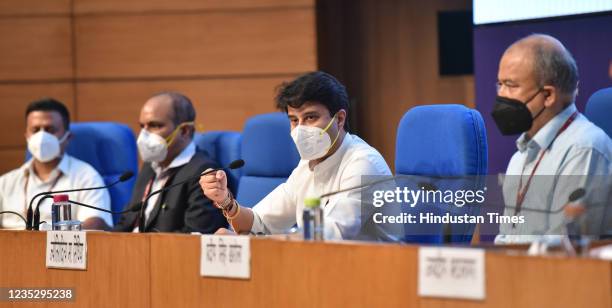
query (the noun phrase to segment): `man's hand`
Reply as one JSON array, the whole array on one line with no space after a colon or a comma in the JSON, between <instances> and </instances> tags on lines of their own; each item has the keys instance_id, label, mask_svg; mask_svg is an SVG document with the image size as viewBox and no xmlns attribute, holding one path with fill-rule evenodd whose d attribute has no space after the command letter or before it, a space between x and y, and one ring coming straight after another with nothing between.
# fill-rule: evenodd
<instances>
[{"instance_id":1,"label":"man's hand","mask_svg":"<svg viewBox=\"0 0 612 308\"><path fill-rule=\"evenodd\" d=\"M111 229L102 218L98 217L91 217L82 222L82 227L83 229L92 230L101 230L106 231Z\"/></svg>"},{"instance_id":2,"label":"man's hand","mask_svg":"<svg viewBox=\"0 0 612 308\"><path fill-rule=\"evenodd\" d=\"M228 229L224 228L220 228L213 234L218 235L236 235L236 233Z\"/></svg>"},{"instance_id":3,"label":"man's hand","mask_svg":"<svg viewBox=\"0 0 612 308\"><path fill-rule=\"evenodd\" d=\"M217 203L221 203L227 198L229 193L227 187L227 178L225 172L222 170L220 170L215 173L213 173L200 177L199 183L203 191L204 195L213 201ZM205 171L211 170L210 168Z\"/></svg>"},{"instance_id":4,"label":"man's hand","mask_svg":"<svg viewBox=\"0 0 612 308\"><path fill-rule=\"evenodd\" d=\"M563 210L566 217L571 219L575 219L582 215L586 210L585 205L581 203L575 204L577 203L570 203L565 205Z\"/></svg>"}]
</instances>

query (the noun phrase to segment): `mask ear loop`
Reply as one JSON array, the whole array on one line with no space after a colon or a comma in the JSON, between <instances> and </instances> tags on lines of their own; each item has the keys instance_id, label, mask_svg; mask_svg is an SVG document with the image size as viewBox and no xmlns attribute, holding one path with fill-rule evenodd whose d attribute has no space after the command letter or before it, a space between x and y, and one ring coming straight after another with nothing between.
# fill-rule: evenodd
<instances>
[{"instance_id":1,"label":"mask ear loop","mask_svg":"<svg viewBox=\"0 0 612 308\"><path fill-rule=\"evenodd\" d=\"M59 142L59 144L61 144L65 142L70 134L71 134L70 131L68 131L58 140Z\"/></svg>"},{"instance_id":2,"label":"mask ear loop","mask_svg":"<svg viewBox=\"0 0 612 308\"><path fill-rule=\"evenodd\" d=\"M330 128L334 121L336 117L336 114L335 114L329 124L325 127L321 133L321 136L324 132L325 134L329 128ZM339 129L338 132L335 138L332 143L328 149L328 151L334 146L339 137Z\"/></svg>"},{"instance_id":3,"label":"mask ear loop","mask_svg":"<svg viewBox=\"0 0 612 308\"><path fill-rule=\"evenodd\" d=\"M170 146L174 140L179 130L184 126L190 125L194 125L194 122L192 121L190 122L184 122L178 125L168 138L165 140L167 144L167 146Z\"/></svg>"},{"instance_id":4,"label":"mask ear loop","mask_svg":"<svg viewBox=\"0 0 612 308\"><path fill-rule=\"evenodd\" d=\"M537 92L527 101L526 101L525 105L526 105L532 101L543 89L544 88L539 88ZM537 115L532 119L534 120L538 118L546 108L546 106L544 106L541 110L541 111L537 113Z\"/></svg>"}]
</instances>

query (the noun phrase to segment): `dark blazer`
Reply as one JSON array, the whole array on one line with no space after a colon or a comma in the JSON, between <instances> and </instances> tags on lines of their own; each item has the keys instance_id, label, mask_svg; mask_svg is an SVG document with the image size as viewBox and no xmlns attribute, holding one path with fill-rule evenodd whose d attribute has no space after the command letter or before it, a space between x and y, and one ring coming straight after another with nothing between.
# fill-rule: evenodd
<instances>
[{"instance_id":1,"label":"dark blazer","mask_svg":"<svg viewBox=\"0 0 612 308\"><path fill-rule=\"evenodd\" d=\"M211 199L205 198L197 179L170 189L161 193L146 223L145 232L188 232L214 233L218 228L227 227L227 222L220 210L213 205ZM216 168L216 164L207 157L205 153L197 151L190 161L185 165L170 170L170 177L164 186L168 186L194 176L209 168ZM137 178L129 205L135 204L141 201L147 184L155 175L150 163L145 163ZM114 226L114 231L131 232L137 224L139 212L130 212L122 215L118 224Z\"/></svg>"}]
</instances>

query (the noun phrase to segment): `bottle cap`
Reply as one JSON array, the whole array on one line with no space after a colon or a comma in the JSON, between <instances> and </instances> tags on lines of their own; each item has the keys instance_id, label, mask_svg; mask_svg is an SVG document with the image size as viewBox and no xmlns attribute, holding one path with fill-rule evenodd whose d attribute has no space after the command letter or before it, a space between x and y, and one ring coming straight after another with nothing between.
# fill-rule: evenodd
<instances>
[{"instance_id":1,"label":"bottle cap","mask_svg":"<svg viewBox=\"0 0 612 308\"><path fill-rule=\"evenodd\" d=\"M306 198L305 200L304 198L304 203L305 207L310 208L316 208L320 206L320 198Z\"/></svg>"},{"instance_id":2,"label":"bottle cap","mask_svg":"<svg viewBox=\"0 0 612 308\"><path fill-rule=\"evenodd\" d=\"M64 194L60 195L54 195L53 198L53 202L68 202L69 200L68 195Z\"/></svg>"}]
</instances>

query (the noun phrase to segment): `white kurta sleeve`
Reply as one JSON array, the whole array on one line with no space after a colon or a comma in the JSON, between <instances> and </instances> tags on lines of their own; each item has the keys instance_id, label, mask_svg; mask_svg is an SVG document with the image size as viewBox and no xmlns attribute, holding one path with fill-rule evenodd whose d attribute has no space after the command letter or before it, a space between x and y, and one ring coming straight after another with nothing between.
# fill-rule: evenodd
<instances>
[{"instance_id":1,"label":"white kurta sleeve","mask_svg":"<svg viewBox=\"0 0 612 308\"><path fill-rule=\"evenodd\" d=\"M322 202L327 203L324 208L324 213L325 239L355 239L362 229L362 219L366 220L370 219L374 210L373 205L361 200L362 189L356 189L333 196L328 200L322 200ZM339 190L364 184L362 181L365 176L390 176L391 174L386 164L382 158L375 155L364 155L348 163L342 172L342 176ZM379 230L377 236L381 235L382 230ZM367 211L362 214L362 209Z\"/></svg>"},{"instance_id":2,"label":"white kurta sleeve","mask_svg":"<svg viewBox=\"0 0 612 308\"><path fill-rule=\"evenodd\" d=\"M257 233L273 234L286 233L296 222L296 201L293 195L289 184L286 182L277 187L269 194L252 208L254 216L253 225L250 232Z\"/></svg>"}]
</instances>

